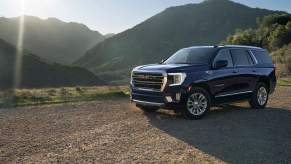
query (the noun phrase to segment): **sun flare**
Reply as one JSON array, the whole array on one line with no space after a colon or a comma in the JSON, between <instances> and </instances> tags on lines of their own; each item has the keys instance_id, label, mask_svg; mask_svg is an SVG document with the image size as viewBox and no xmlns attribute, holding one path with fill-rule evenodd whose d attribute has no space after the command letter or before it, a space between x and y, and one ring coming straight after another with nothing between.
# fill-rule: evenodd
<instances>
[{"instance_id":1,"label":"sun flare","mask_svg":"<svg viewBox=\"0 0 291 164\"><path fill-rule=\"evenodd\" d=\"M25 19L24 15L25 7L25 0L21 0L21 15L19 21L18 36L17 45L15 66L14 81L14 88L18 88L20 86L21 82L21 73L22 67L23 49L23 45L24 27Z\"/></svg>"}]
</instances>

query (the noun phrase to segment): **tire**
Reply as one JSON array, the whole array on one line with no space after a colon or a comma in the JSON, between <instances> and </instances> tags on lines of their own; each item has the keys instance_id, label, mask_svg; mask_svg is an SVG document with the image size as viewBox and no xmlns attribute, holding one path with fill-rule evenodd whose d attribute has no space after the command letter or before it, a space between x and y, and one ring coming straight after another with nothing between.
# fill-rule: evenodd
<instances>
[{"instance_id":1,"label":"tire","mask_svg":"<svg viewBox=\"0 0 291 164\"><path fill-rule=\"evenodd\" d=\"M188 119L194 120L201 119L210 109L211 103L211 99L209 94L205 89L199 88L193 88L190 94L188 95L183 112L184 117Z\"/></svg>"},{"instance_id":2,"label":"tire","mask_svg":"<svg viewBox=\"0 0 291 164\"><path fill-rule=\"evenodd\" d=\"M249 102L250 106L255 109L261 109L265 108L268 102L269 96L269 92L265 83L259 82L256 87L251 99Z\"/></svg>"},{"instance_id":3,"label":"tire","mask_svg":"<svg viewBox=\"0 0 291 164\"><path fill-rule=\"evenodd\" d=\"M156 112L158 109L159 111L159 107L148 106L140 105L136 105L138 108L145 112L152 113L152 112Z\"/></svg>"}]
</instances>

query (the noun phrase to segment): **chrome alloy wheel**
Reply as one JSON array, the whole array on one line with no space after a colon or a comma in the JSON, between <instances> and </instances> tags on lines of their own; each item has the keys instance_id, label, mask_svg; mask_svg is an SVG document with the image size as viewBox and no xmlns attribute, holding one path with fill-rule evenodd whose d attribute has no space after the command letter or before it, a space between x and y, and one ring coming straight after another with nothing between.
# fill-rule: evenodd
<instances>
[{"instance_id":1,"label":"chrome alloy wheel","mask_svg":"<svg viewBox=\"0 0 291 164\"><path fill-rule=\"evenodd\" d=\"M266 103L268 98L268 94L266 88L264 87L260 87L258 90L257 97L258 103L262 106Z\"/></svg>"},{"instance_id":2,"label":"chrome alloy wheel","mask_svg":"<svg viewBox=\"0 0 291 164\"><path fill-rule=\"evenodd\" d=\"M207 98L201 93L195 93L190 96L189 97L187 103L187 110L192 114L198 116L203 114L207 109L208 101L207 103Z\"/></svg>"}]
</instances>

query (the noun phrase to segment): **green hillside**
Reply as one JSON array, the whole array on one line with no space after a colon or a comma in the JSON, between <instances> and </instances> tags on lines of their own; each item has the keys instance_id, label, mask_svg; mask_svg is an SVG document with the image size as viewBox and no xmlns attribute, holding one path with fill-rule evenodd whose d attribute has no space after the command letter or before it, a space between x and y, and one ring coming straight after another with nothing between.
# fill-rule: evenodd
<instances>
[{"instance_id":1,"label":"green hillside","mask_svg":"<svg viewBox=\"0 0 291 164\"><path fill-rule=\"evenodd\" d=\"M75 67L70 67L59 64L49 64L45 61L36 56L29 53L25 51L23 58L23 62L21 70L21 82L20 87L27 88L53 87L67 86L85 85L103 85L104 83L92 73L83 68ZM15 47L4 41L0 39L0 89L7 89L12 87L14 83L15 64L16 58L16 51Z\"/></svg>"},{"instance_id":2,"label":"green hillside","mask_svg":"<svg viewBox=\"0 0 291 164\"><path fill-rule=\"evenodd\" d=\"M265 17L258 22L258 28L242 30L238 31L232 35L228 36L225 42L228 44L239 44L255 46L263 47L267 49L272 52L272 56L277 68L277 72L280 77L284 76L291 75L291 14L274 14Z\"/></svg>"},{"instance_id":3,"label":"green hillside","mask_svg":"<svg viewBox=\"0 0 291 164\"><path fill-rule=\"evenodd\" d=\"M88 27L82 24L74 23L69 23L63 22L55 18L51 18L44 20L36 17L28 16L24 16L24 47L30 51L34 54L38 55L42 58L46 59L51 62L56 62L66 64L70 64L74 61L81 57L86 51L101 41L102 41L106 38L99 33L100 32L90 30ZM0 17L0 38L5 40L12 44L12 45L16 45L18 36L20 18L8 18Z\"/></svg>"},{"instance_id":4,"label":"green hillside","mask_svg":"<svg viewBox=\"0 0 291 164\"><path fill-rule=\"evenodd\" d=\"M237 29L243 29L256 27L256 21L258 17L262 17L276 12L274 11L249 7L227 0L208 0L198 4L192 4L169 8L133 28L112 37L97 45L86 53L84 57L77 61L76 65L88 68L98 75L102 76L106 79L119 80L128 77L130 69L134 66L149 63L156 63L168 57L177 50L181 48L196 45L208 45L220 43L223 40Z\"/></svg>"}]
</instances>

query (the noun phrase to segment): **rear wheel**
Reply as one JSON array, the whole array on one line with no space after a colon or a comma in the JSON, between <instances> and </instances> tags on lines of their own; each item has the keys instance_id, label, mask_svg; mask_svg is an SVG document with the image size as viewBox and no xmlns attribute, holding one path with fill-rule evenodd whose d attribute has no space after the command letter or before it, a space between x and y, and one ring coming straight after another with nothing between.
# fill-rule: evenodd
<instances>
[{"instance_id":1,"label":"rear wheel","mask_svg":"<svg viewBox=\"0 0 291 164\"><path fill-rule=\"evenodd\" d=\"M139 105L135 105L143 111L146 112L155 112L160 109L158 108L160 107L149 106Z\"/></svg>"},{"instance_id":2,"label":"rear wheel","mask_svg":"<svg viewBox=\"0 0 291 164\"><path fill-rule=\"evenodd\" d=\"M194 88L189 95L187 99L184 111L184 116L189 119L199 119L201 118L209 111L211 103L210 102L210 98L209 93L205 90L201 88Z\"/></svg>"},{"instance_id":3,"label":"rear wheel","mask_svg":"<svg viewBox=\"0 0 291 164\"><path fill-rule=\"evenodd\" d=\"M269 94L268 90L265 83L263 83L259 82L257 86L253 95L250 101L249 102L250 106L253 108L257 109L261 109L265 108L268 102Z\"/></svg>"}]
</instances>

